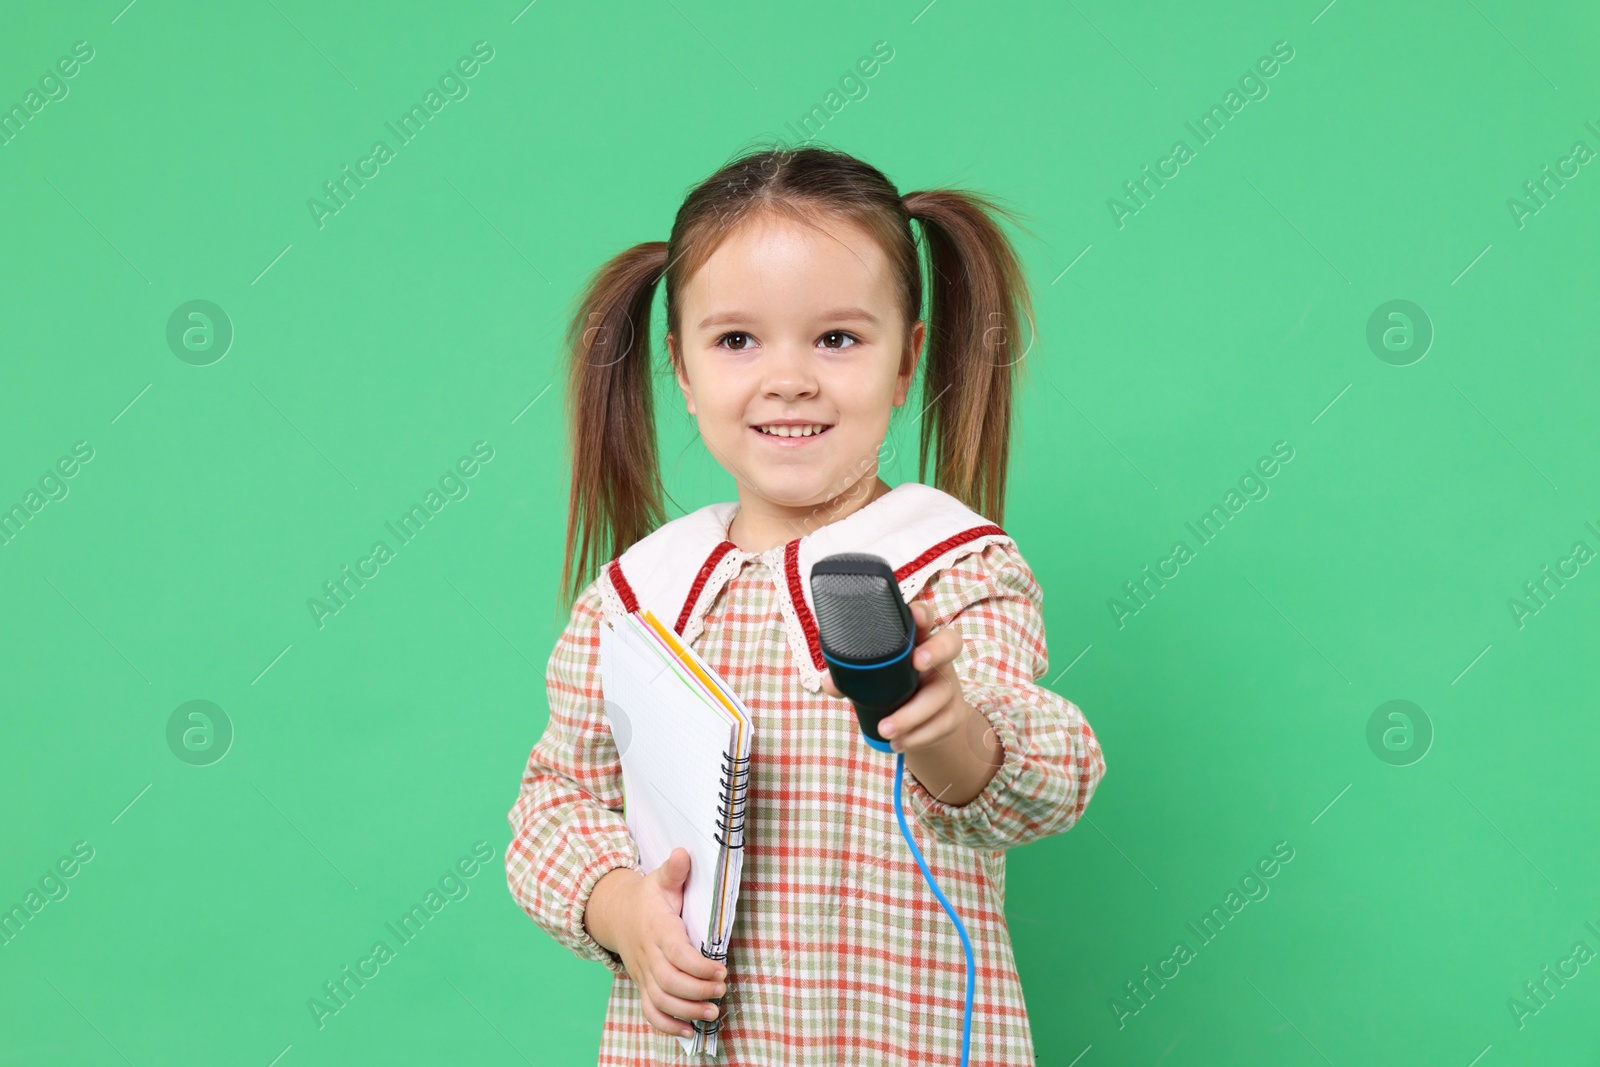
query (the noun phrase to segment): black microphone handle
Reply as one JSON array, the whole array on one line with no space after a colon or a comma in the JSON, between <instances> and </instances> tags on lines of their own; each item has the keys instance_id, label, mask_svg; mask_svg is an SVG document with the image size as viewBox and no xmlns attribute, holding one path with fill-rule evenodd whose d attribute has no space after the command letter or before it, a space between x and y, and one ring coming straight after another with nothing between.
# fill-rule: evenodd
<instances>
[{"instance_id":1,"label":"black microphone handle","mask_svg":"<svg viewBox=\"0 0 1600 1067\"><path fill-rule=\"evenodd\" d=\"M893 661L866 667L846 663L824 654L835 686L853 703L862 731L867 738L886 748L889 742L878 733L879 723L908 701L919 687L919 672L912 666L910 641L907 650Z\"/></svg>"}]
</instances>

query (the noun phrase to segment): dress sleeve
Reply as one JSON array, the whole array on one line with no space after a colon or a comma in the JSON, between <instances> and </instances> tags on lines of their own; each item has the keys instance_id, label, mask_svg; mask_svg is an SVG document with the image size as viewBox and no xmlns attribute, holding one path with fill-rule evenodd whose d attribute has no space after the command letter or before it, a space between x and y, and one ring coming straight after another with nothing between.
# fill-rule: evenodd
<instances>
[{"instance_id":1,"label":"dress sleeve","mask_svg":"<svg viewBox=\"0 0 1600 1067\"><path fill-rule=\"evenodd\" d=\"M1042 616L1042 592L1025 560L1011 544L993 544L937 574L915 598L930 608L935 630L948 625L960 631L965 645L953 664L966 700L989 720L1004 750L1003 763L980 793L965 805L955 806L938 800L905 768L904 790L918 819L942 841L976 849L1004 851L1071 828L1082 814L1106 769L1100 745L1081 711L1067 699L1034 683L1049 669Z\"/></svg>"},{"instance_id":2,"label":"dress sleeve","mask_svg":"<svg viewBox=\"0 0 1600 1067\"><path fill-rule=\"evenodd\" d=\"M592 939L582 922L592 888L604 874L618 867L640 868L638 852L624 821L621 765L605 714L600 678L600 596L594 583L581 594L549 660L545 674L550 716L543 734L531 752L521 782L520 795L507 815L514 835L505 855L508 886L516 901L542 929L580 958L601 962L616 975L627 974L621 958Z\"/></svg>"}]
</instances>

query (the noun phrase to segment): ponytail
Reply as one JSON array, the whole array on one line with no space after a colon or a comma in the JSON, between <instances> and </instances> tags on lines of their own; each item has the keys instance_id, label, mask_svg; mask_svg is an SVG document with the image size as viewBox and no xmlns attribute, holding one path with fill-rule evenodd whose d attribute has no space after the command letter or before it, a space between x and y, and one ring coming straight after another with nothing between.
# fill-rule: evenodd
<instances>
[{"instance_id":1,"label":"ponytail","mask_svg":"<svg viewBox=\"0 0 1600 1067\"><path fill-rule=\"evenodd\" d=\"M667 263L667 243L656 241L638 244L609 260L590 280L570 322L566 345L570 358L566 407L572 475L561 592L569 607L601 566L661 524L664 514L655 430L649 332L652 298Z\"/></svg>"},{"instance_id":2,"label":"ponytail","mask_svg":"<svg viewBox=\"0 0 1600 1067\"><path fill-rule=\"evenodd\" d=\"M1015 369L1025 356L1018 323L1024 315L1033 324L1031 301L1015 251L992 217L1012 214L978 193L952 190L910 192L901 198L906 214L921 224L930 291L923 391L927 407L922 416L919 479L925 482L931 458L935 485L997 524L1003 524Z\"/></svg>"}]
</instances>

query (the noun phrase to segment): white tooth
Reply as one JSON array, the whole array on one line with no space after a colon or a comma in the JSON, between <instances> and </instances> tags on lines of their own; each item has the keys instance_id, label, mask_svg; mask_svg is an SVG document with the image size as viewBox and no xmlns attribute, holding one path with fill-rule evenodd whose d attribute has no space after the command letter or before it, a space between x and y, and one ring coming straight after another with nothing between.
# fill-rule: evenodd
<instances>
[{"instance_id":1,"label":"white tooth","mask_svg":"<svg viewBox=\"0 0 1600 1067\"><path fill-rule=\"evenodd\" d=\"M772 436L793 437L813 436L822 433L827 427L822 424L811 424L803 426L775 424L757 427L760 431Z\"/></svg>"}]
</instances>

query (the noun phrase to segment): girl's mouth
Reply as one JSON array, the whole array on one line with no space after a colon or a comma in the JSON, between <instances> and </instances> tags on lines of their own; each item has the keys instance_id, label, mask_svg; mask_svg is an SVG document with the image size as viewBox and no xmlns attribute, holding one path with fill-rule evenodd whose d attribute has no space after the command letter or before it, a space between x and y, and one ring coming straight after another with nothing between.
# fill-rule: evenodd
<instances>
[{"instance_id":1,"label":"girl's mouth","mask_svg":"<svg viewBox=\"0 0 1600 1067\"><path fill-rule=\"evenodd\" d=\"M801 447L823 435L831 429L831 424L767 424L752 426L752 431L767 440L780 447L792 448Z\"/></svg>"}]
</instances>

